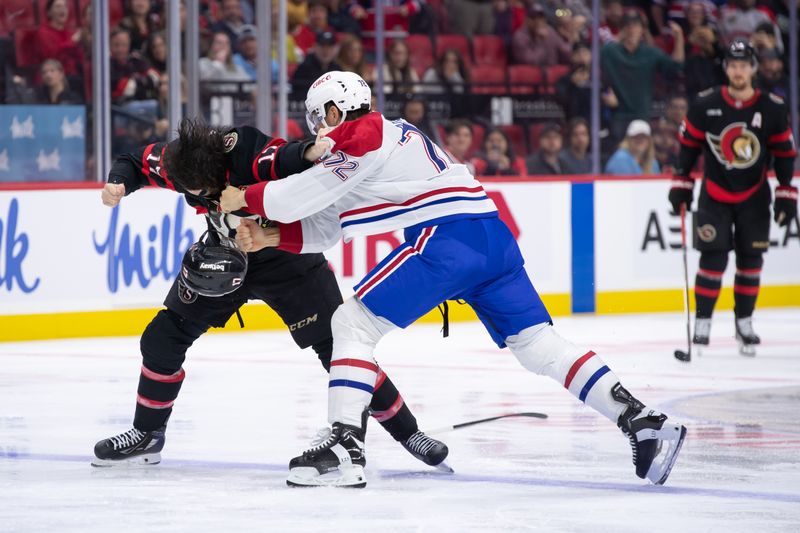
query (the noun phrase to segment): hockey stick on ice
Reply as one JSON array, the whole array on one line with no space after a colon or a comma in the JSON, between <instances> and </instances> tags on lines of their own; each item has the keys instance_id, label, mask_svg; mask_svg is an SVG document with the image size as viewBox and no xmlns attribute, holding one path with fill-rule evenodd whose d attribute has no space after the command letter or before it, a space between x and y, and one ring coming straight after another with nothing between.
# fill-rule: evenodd
<instances>
[{"instance_id":1,"label":"hockey stick on ice","mask_svg":"<svg viewBox=\"0 0 800 533\"><path fill-rule=\"evenodd\" d=\"M424 433L431 435L448 432L470 426L489 422L501 419L513 417L527 417L532 418L547 419L548 415L542 413L532 412L521 412L502 415L476 420L464 422L458 424L436 428L431 430L425 430Z\"/></svg>"},{"instance_id":2,"label":"hockey stick on ice","mask_svg":"<svg viewBox=\"0 0 800 533\"><path fill-rule=\"evenodd\" d=\"M683 259L684 283L684 306L686 317L687 351L677 350L674 351L674 357L680 361L687 362L691 362L691 342L690 319L689 296L688 262L687 257L686 213L686 204L680 204L681 230L681 244Z\"/></svg>"}]
</instances>

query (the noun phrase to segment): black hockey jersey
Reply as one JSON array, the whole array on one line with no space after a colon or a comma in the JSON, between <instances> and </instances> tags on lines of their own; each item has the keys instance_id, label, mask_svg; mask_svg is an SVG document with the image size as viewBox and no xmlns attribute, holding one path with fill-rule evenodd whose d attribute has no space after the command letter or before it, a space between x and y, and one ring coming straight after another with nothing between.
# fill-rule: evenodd
<instances>
[{"instance_id":1,"label":"black hockey jersey","mask_svg":"<svg viewBox=\"0 0 800 533\"><path fill-rule=\"evenodd\" d=\"M678 134L681 145L678 169L674 172L677 177L688 177L700 154L704 152L704 175L703 186L711 198L724 203L738 203L747 199L765 184L768 169L772 164L781 185L789 185L792 178L794 158L796 154L795 144L788 122L788 108L780 97L756 89L752 98L746 101L737 101L728 92L727 86L702 91L691 106Z\"/></svg>"},{"instance_id":2,"label":"black hockey jersey","mask_svg":"<svg viewBox=\"0 0 800 533\"><path fill-rule=\"evenodd\" d=\"M238 187L283 178L310 168L314 164L303 159L305 151L313 141L289 142L279 138L273 138L252 127L244 126L231 129L225 135L227 162L226 183ZM135 152L121 155L115 161L109 173L108 182L125 184L126 196L144 186L167 188L185 195L187 202L201 214L205 214L215 229L226 236L233 237L235 225L226 214L220 213L215 199L191 195L170 177L161 162L173 143L160 142L145 146ZM240 211L231 214L235 216L254 218L251 213Z\"/></svg>"}]
</instances>

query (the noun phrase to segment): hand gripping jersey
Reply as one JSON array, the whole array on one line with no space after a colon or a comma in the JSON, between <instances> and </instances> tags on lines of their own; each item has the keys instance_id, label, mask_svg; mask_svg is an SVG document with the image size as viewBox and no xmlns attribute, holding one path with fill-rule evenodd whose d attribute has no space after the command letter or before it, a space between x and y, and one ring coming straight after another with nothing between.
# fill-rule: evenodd
<instances>
[{"instance_id":1,"label":"hand gripping jersey","mask_svg":"<svg viewBox=\"0 0 800 533\"><path fill-rule=\"evenodd\" d=\"M702 92L691 106L679 133L681 146L679 167L674 174L679 178L687 178L700 153L704 153L704 178L703 185L711 198L724 203L740 203L752 196L766 181L766 175L772 162L780 185L789 185L792 178L793 162L796 152L794 141L788 122L788 108L779 97L756 90L752 98L746 101L737 101L730 96L726 86Z\"/></svg>"},{"instance_id":2,"label":"hand gripping jersey","mask_svg":"<svg viewBox=\"0 0 800 533\"><path fill-rule=\"evenodd\" d=\"M327 136L335 142L331 156L310 169L286 179L251 186L246 190L247 210L281 223L281 246L299 253L324 251L340 239L351 240L354 236L386 232L427 223L431 225L455 220L496 216L496 206L464 165L453 163L443 150L432 142L419 129L404 121L389 121L376 111L353 121L342 123Z\"/></svg>"},{"instance_id":3,"label":"hand gripping jersey","mask_svg":"<svg viewBox=\"0 0 800 533\"><path fill-rule=\"evenodd\" d=\"M269 137L255 128L245 126L231 129L225 136L227 159L226 183L238 187L283 178L311 167L311 163L304 160L303 155L310 142L287 142L283 139ZM187 201L200 214L206 215L212 227L226 237L234 237L239 217L253 217L250 213L241 211L228 215L219 212L216 202L213 198L200 197L189 194L168 175L163 164L163 159L175 141L169 143L161 142L148 145L135 152L121 155L115 161L107 179L111 183L124 183L127 195L144 186L167 188L184 194Z\"/></svg>"}]
</instances>

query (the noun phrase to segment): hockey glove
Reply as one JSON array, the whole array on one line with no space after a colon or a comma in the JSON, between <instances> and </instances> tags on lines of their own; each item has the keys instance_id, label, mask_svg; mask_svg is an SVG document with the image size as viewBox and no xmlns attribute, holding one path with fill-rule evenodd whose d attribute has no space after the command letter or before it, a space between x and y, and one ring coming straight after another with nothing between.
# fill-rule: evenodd
<instances>
[{"instance_id":1,"label":"hockey glove","mask_svg":"<svg viewBox=\"0 0 800 533\"><path fill-rule=\"evenodd\" d=\"M797 215L798 188L790 186L777 186L775 193L774 216L775 222L780 226L787 226Z\"/></svg>"},{"instance_id":2,"label":"hockey glove","mask_svg":"<svg viewBox=\"0 0 800 533\"><path fill-rule=\"evenodd\" d=\"M691 211L691 206L693 199L694 180L688 177L674 176L668 198L669 201L672 206L674 214L680 213L680 204L686 204L687 211Z\"/></svg>"}]
</instances>

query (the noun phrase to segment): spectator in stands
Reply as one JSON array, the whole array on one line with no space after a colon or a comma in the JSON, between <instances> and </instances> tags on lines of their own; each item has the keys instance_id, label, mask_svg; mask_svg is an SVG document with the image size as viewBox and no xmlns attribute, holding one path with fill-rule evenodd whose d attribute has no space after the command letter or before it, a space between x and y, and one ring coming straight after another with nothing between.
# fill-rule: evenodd
<instances>
[{"instance_id":1,"label":"spectator in stands","mask_svg":"<svg viewBox=\"0 0 800 533\"><path fill-rule=\"evenodd\" d=\"M169 121L168 117L169 105L169 78L167 74L163 76L161 84L159 88L158 105L157 113L154 128L154 136L159 140L165 140L169 129ZM187 110L185 108L187 100L187 81L185 77L181 75L181 85L180 89L181 97L181 103L183 110L184 117Z\"/></svg>"},{"instance_id":2,"label":"spectator in stands","mask_svg":"<svg viewBox=\"0 0 800 533\"><path fill-rule=\"evenodd\" d=\"M424 73L422 81L426 84L424 88L425 92L439 94L454 94L452 93L463 94L465 91L465 87L469 82L469 75L465 64L458 51L452 49L448 49L443 52L437 60L436 65L430 68Z\"/></svg>"},{"instance_id":3,"label":"spectator in stands","mask_svg":"<svg viewBox=\"0 0 800 533\"><path fill-rule=\"evenodd\" d=\"M166 35L160 31L150 33L144 47L144 56L152 68L156 70L162 77L167 74L167 48Z\"/></svg>"},{"instance_id":4,"label":"spectator in stands","mask_svg":"<svg viewBox=\"0 0 800 533\"><path fill-rule=\"evenodd\" d=\"M611 131L613 139L621 139L628 123L634 119L648 120L651 113L653 87L657 71L671 76L678 74L683 67L684 55L684 46L682 28L675 22L668 23L676 43L671 58L658 48L644 43L645 23L638 11L632 10L625 13L623 28L620 33L619 42L610 43L601 49L601 63L604 75L609 82L619 102L612 115Z\"/></svg>"},{"instance_id":5,"label":"spectator in stands","mask_svg":"<svg viewBox=\"0 0 800 533\"><path fill-rule=\"evenodd\" d=\"M581 42L574 44L571 60L571 71L559 79L555 84L556 90L555 99L562 106L567 120L576 117L581 117L588 121L591 115L591 50L588 44ZM602 104L608 108L614 108L619 104L611 87L603 87L601 93Z\"/></svg>"},{"instance_id":6,"label":"spectator in stands","mask_svg":"<svg viewBox=\"0 0 800 533\"><path fill-rule=\"evenodd\" d=\"M238 52L234 54L233 59L234 63L240 67L247 75L250 80L257 80L257 50L256 27L251 25L245 25L240 32L237 47Z\"/></svg>"},{"instance_id":7,"label":"spectator in stands","mask_svg":"<svg viewBox=\"0 0 800 533\"><path fill-rule=\"evenodd\" d=\"M48 59L41 65L40 72L42 82L37 103L44 104L69 105L76 105L83 104L83 98L76 91L71 90L62 65L58 60L52 59Z\"/></svg>"},{"instance_id":8,"label":"spectator in stands","mask_svg":"<svg viewBox=\"0 0 800 533\"><path fill-rule=\"evenodd\" d=\"M604 45L616 41L623 24L623 19L625 12L622 0L606 0L604 3L603 15L604 19L598 30L600 42Z\"/></svg>"},{"instance_id":9,"label":"spectator in stands","mask_svg":"<svg viewBox=\"0 0 800 533\"><path fill-rule=\"evenodd\" d=\"M671 122L665 119L660 119L655 126L653 133L653 142L655 153L655 157L662 172L671 174L678 164L679 143L678 140L678 128Z\"/></svg>"},{"instance_id":10,"label":"spectator in stands","mask_svg":"<svg viewBox=\"0 0 800 533\"><path fill-rule=\"evenodd\" d=\"M613 175L632 175L657 174L661 172L659 164L655 157L655 150L651 135L651 128L647 122L638 119L631 121L627 129L625 137L619 147L606 164L605 173Z\"/></svg>"},{"instance_id":11,"label":"spectator in stands","mask_svg":"<svg viewBox=\"0 0 800 533\"><path fill-rule=\"evenodd\" d=\"M369 83L372 82L373 69L368 67L365 60L364 49L361 39L354 35L346 35L342 40L339 46L339 52L337 62L343 71L353 72L359 75Z\"/></svg>"},{"instance_id":12,"label":"spectator in stands","mask_svg":"<svg viewBox=\"0 0 800 533\"><path fill-rule=\"evenodd\" d=\"M507 48L511 45L512 35L523 26L525 20L526 14L524 3L519 0L493 0L492 4L495 18L494 34L502 38Z\"/></svg>"},{"instance_id":13,"label":"spectator in stands","mask_svg":"<svg viewBox=\"0 0 800 533\"><path fill-rule=\"evenodd\" d=\"M110 38L110 65L111 99L113 103L118 104L131 100L155 99L157 97L160 80L158 72L152 68L136 53L132 53L130 47L130 37L126 29L117 28L111 31Z\"/></svg>"},{"instance_id":14,"label":"spectator in stands","mask_svg":"<svg viewBox=\"0 0 800 533\"><path fill-rule=\"evenodd\" d=\"M500 129L493 129L485 136L483 149L474 160L477 174L483 176L495 176L524 175L524 165L521 169L517 164L517 160L510 142L506 134Z\"/></svg>"},{"instance_id":15,"label":"spectator in stands","mask_svg":"<svg viewBox=\"0 0 800 533\"><path fill-rule=\"evenodd\" d=\"M360 37L361 27L358 21L352 16L351 11L352 4L346 0L328 0L328 5L329 9L328 16L328 22L335 32L344 33L349 33Z\"/></svg>"},{"instance_id":16,"label":"spectator in stands","mask_svg":"<svg viewBox=\"0 0 800 533\"><path fill-rule=\"evenodd\" d=\"M291 32L299 25L304 24L308 18L308 5L307 0L287 0L287 7L288 31ZM273 7L277 10L278 2L273 1Z\"/></svg>"},{"instance_id":17,"label":"spectator in stands","mask_svg":"<svg viewBox=\"0 0 800 533\"><path fill-rule=\"evenodd\" d=\"M241 0L222 0L220 8L221 14L220 20L210 27L213 33L224 32L228 37L229 43L236 43L238 39L240 31L245 24L244 16L242 11Z\"/></svg>"},{"instance_id":18,"label":"spectator in stands","mask_svg":"<svg viewBox=\"0 0 800 533\"><path fill-rule=\"evenodd\" d=\"M591 158L588 151L590 144L590 135L589 124L587 120L581 117L577 117L570 120L567 126L567 146L562 150L560 158L562 173L572 175L587 174L591 173Z\"/></svg>"},{"instance_id":19,"label":"spectator in stands","mask_svg":"<svg viewBox=\"0 0 800 533\"><path fill-rule=\"evenodd\" d=\"M67 0L47 0L46 7L47 22L43 24L37 29L34 47L34 55L36 63L41 63L47 59L56 59L60 61L67 76L77 75L83 58L79 44L81 33L73 28L67 28L66 25L69 18L69 9Z\"/></svg>"},{"instance_id":20,"label":"spectator in stands","mask_svg":"<svg viewBox=\"0 0 800 533\"><path fill-rule=\"evenodd\" d=\"M469 152L472 144L473 136L471 122L458 119L450 121L445 130L446 139L444 148L447 154L454 163L465 165L471 173L475 174L475 167L473 163L469 161Z\"/></svg>"},{"instance_id":21,"label":"spectator in stands","mask_svg":"<svg viewBox=\"0 0 800 533\"><path fill-rule=\"evenodd\" d=\"M408 95L404 104L401 117L408 122L416 127L432 140L434 138L433 131L427 117L427 110L425 101L412 95Z\"/></svg>"},{"instance_id":22,"label":"spectator in stands","mask_svg":"<svg viewBox=\"0 0 800 533\"><path fill-rule=\"evenodd\" d=\"M664 114L664 119L676 129L679 129L688 111L688 102L687 98L681 95L672 95L667 101Z\"/></svg>"},{"instance_id":23,"label":"spectator in stands","mask_svg":"<svg viewBox=\"0 0 800 533\"><path fill-rule=\"evenodd\" d=\"M278 59L279 45L278 41L279 35L278 25L279 17L279 6L277 2L272 2L272 15L271 19L272 27L272 55L273 63L272 67L273 73L273 78L277 79L278 66L277 59ZM292 64L297 64L302 62L305 57L305 55L296 44L292 33L287 33L284 45L286 47L287 63ZM291 1L286 5L292 5Z\"/></svg>"},{"instance_id":24,"label":"spectator in stands","mask_svg":"<svg viewBox=\"0 0 800 533\"><path fill-rule=\"evenodd\" d=\"M450 28L453 33L458 33L466 35L470 37L474 34L487 34L492 33L495 27L494 17L494 13L491 0L453 0L448 6L448 10L450 17Z\"/></svg>"},{"instance_id":25,"label":"spectator in stands","mask_svg":"<svg viewBox=\"0 0 800 533\"><path fill-rule=\"evenodd\" d=\"M90 60L92 53L93 40L92 37L92 8L91 3L87 3L83 8L81 14L81 26L77 32L77 39L76 43L80 51L80 56L82 60ZM84 75L88 75L89 73L84 72Z\"/></svg>"},{"instance_id":26,"label":"spectator in stands","mask_svg":"<svg viewBox=\"0 0 800 533\"><path fill-rule=\"evenodd\" d=\"M304 97L308 89L313 82L323 74L330 71L341 70L341 68L335 59L338 51L335 34L328 32L324 32L317 35L315 46L311 49L310 53L298 67L293 76L291 82L293 94Z\"/></svg>"},{"instance_id":27,"label":"spectator in stands","mask_svg":"<svg viewBox=\"0 0 800 533\"><path fill-rule=\"evenodd\" d=\"M544 125L539 140L539 150L526 159L526 166L529 175L555 175L564 174L564 167L561 155L563 143L563 138L561 126L556 123L551 122Z\"/></svg>"},{"instance_id":28,"label":"spectator in stands","mask_svg":"<svg viewBox=\"0 0 800 533\"><path fill-rule=\"evenodd\" d=\"M692 99L698 93L706 89L720 85L726 80L722 64L723 54L716 31L709 25L694 27L688 37L688 54L684 68L686 92Z\"/></svg>"},{"instance_id":29,"label":"spectator in stands","mask_svg":"<svg viewBox=\"0 0 800 533\"><path fill-rule=\"evenodd\" d=\"M151 0L128 0L125 4L125 17L120 21L119 26L128 31L131 38L131 49L139 52L143 51L144 46L150 34L158 30L160 23L158 16L151 12Z\"/></svg>"},{"instance_id":30,"label":"spectator in stands","mask_svg":"<svg viewBox=\"0 0 800 533\"><path fill-rule=\"evenodd\" d=\"M420 80L415 70L411 68L409 50L407 44L402 40L396 40L388 47L386 54L386 60L383 67L384 87L384 93L413 93L418 92L419 88L417 84Z\"/></svg>"},{"instance_id":31,"label":"spectator in stands","mask_svg":"<svg viewBox=\"0 0 800 533\"><path fill-rule=\"evenodd\" d=\"M775 49L779 55L783 55L784 51L783 42L775 25L770 22L763 22L757 26L755 31L750 38L751 42L760 56L763 51Z\"/></svg>"},{"instance_id":32,"label":"spectator in stands","mask_svg":"<svg viewBox=\"0 0 800 533\"><path fill-rule=\"evenodd\" d=\"M777 49L773 48L762 51L759 56L759 62L758 73L755 86L764 91L770 92L780 97L789 102L789 81L784 69L784 63L781 55Z\"/></svg>"},{"instance_id":33,"label":"spectator in stands","mask_svg":"<svg viewBox=\"0 0 800 533\"><path fill-rule=\"evenodd\" d=\"M550 66L558 64L569 64L571 53L571 45L564 43L557 33L555 29L548 24L544 9L540 4L534 3L528 9L525 25L515 32L512 38L512 44L513 58L515 63L542 66Z\"/></svg>"},{"instance_id":34,"label":"spectator in stands","mask_svg":"<svg viewBox=\"0 0 800 533\"><path fill-rule=\"evenodd\" d=\"M586 19L582 17L578 18L573 16L572 12L568 9L564 8L559 8L554 11L555 18L554 25L556 30L556 34L560 42L559 47L567 47L571 50L575 44L581 41L582 35L581 34L584 30Z\"/></svg>"},{"instance_id":35,"label":"spectator in stands","mask_svg":"<svg viewBox=\"0 0 800 533\"><path fill-rule=\"evenodd\" d=\"M202 81L247 81L250 79L248 75L241 66L237 65L233 58L232 46L227 33L222 30L213 34L212 42L207 55L199 60L199 76Z\"/></svg>"},{"instance_id":36,"label":"spectator in stands","mask_svg":"<svg viewBox=\"0 0 800 533\"><path fill-rule=\"evenodd\" d=\"M308 23L297 26L292 33L296 44L305 54L315 43L318 33L327 32L335 33L335 29L329 25L328 18L328 7L324 0L310 0L308 3Z\"/></svg>"},{"instance_id":37,"label":"spectator in stands","mask_svg":"<svg viewBox=\"0 0 800 533\"><path fill-rule=\"evenodd\" d=\"M751 36L761 24L767 23L771 24L771 19L767 9L756 6L756 0L729 0L729 2L721 8L720 12L719 29L723 46L727 46L732 40L738 37L749 39Z\"/></svg>"}]
</instances>

